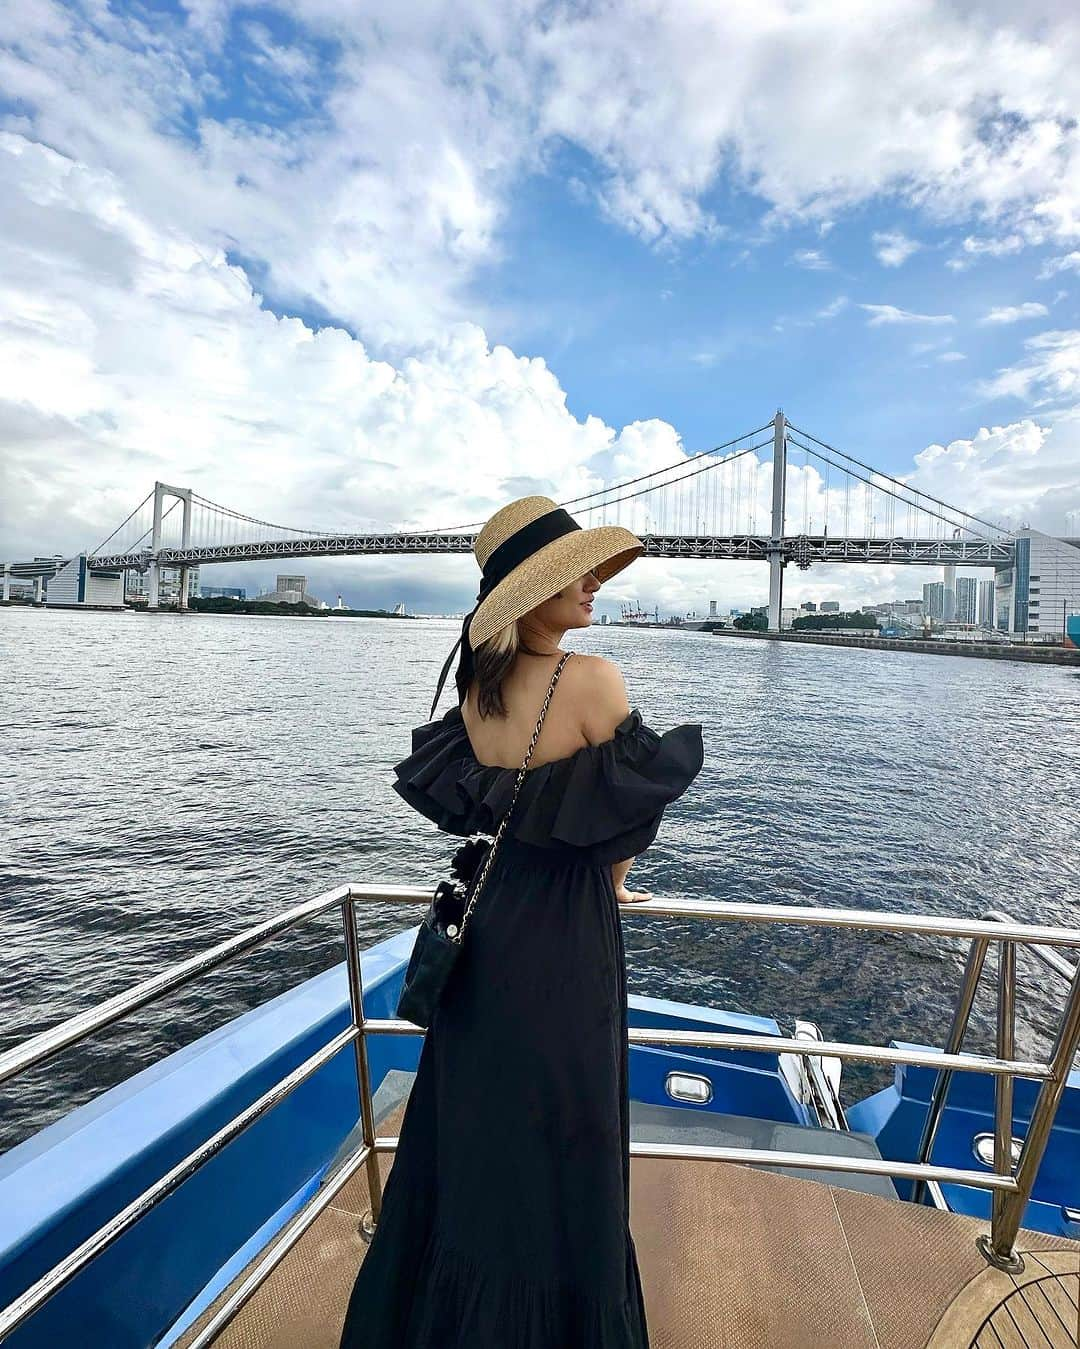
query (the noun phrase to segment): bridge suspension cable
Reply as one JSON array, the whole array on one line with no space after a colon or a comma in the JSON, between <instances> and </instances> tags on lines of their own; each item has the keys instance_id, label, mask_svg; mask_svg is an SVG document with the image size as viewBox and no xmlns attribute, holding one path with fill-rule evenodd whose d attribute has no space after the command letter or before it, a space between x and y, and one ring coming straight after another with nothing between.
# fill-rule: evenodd
<instances>
[{"instance_id":1,"label":"bridge suspension cable","mask_svg":"<svg viewBox=\"0 0 1080 1349\"><path fill-rule=\"evenodd\" d=\"M1009 533L1005 527L953 506L930 493L912 487L904 481L864 463L853 456L832 446L809 433L787 422L788 428L832 453L855 464L879 478L883 478L918 497L923 497L959 515L983 525L1000 533ZM925 509L918 505L917 509Z\"/></svg>"},{"instance_id":2,"label":"bridge suspension cable","mask_svg":"<svg viewBox=\"0 0 1080 1349\"><path fill-rule=\"evenodd\" d=\"M226 517L257 525L306 537L313 536L329 536L341 531L328 531L294 527L259 519L212 501L192 491L192 500Z\"/></svg>"},{"instance_id":3,"label":"bridge suspension cable","mask_svg":"<svg viewBox=\"0 0 1080 1349\"><path fill-rule=\"evenodd\" d=\"M871 532L871 508L869 494L870 489L880 492L886 496L900 501L922 513L938 520L956 529L961 529L978 537L985 537L981 532L957 520L941 514L930 507L901 496L893 490L835 462L812 448L793 440L794 444L823 463L839 469L850 478L864 483L864 526L863 533L868 536ZM970 520L979 519L945 503L939 503L956 514ZM847 515L845 512L845 535L848 531ZM916 489L906 488L910 492L916 492ZM888 481L897 482L891 477ZM868 470L876 474L877 470Z\"/></svg>"},{"instance_id":4,"label":"bridge suspension cable","mask_svg":"<svg viewBox=\"0 0 1080 1349\"><path fill-rule=\"evenodd\" d=\"M609 485L586 494L558 502L559 506L566 509L604 495L668 473L676 473L697 460L706 457L711 457L772 427L772 421L762 426L705 451L700 451L678 462L613 485ZM436 533L464 533L483 525L482 521L450 527L440 527L423 532ZM627 500L631 497L614 498L599 505L615 504L617 500ZM652 490L681 480L677 477L666 483L657 484ZM716 463L731 462L736 456L730 456ZM738 452L742 454L761 447L756 446ZM716 467L714 463L705 467Z\"/></svg>"},{"instance_id":5,"label":"bridge suspension cable","mask_svg":"<svg viewBox=\"0 0 1080 1349\"><path fill-rule=\"evenodd\" d=\"M152 490L116 529L92 551L92 556L100 553L135 517L152 498L154 494Z\"/></svg>"},{"instance_id":6,"label":"bridge suspension cable","mask_svg":"<svg viewBox=\"0 0 1080 1349\"><path fill-rule=\"evenodd\" d=\"M590 509L597 509L601 506L606 506L634 499L670 487L680 486L704 473L716 470L770 445L772 441L763 441L756 445L750 446L740 451L663 482L612 498ZM685 511L686 504L681 498L677 506L680 513ZM607 489L613 491L620 490L620 486ZM658 470L662 472L670 470Z\"/></svg>"}]
</instances>

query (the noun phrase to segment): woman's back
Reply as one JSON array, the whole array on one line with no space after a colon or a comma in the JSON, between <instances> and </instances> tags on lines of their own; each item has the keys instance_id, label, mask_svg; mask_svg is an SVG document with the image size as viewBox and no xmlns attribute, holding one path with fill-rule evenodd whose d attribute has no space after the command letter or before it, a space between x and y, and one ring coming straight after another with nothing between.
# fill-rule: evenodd
<instances>
[{"instance_id":1,"label":"woman's back","mask_svg":"<svg viewBox=\"0 0 1080 1349\"><path fill-rule=\"evenodd\" d=\"M615 729L630 711L624 682L617 666L600 657L574 653L563 669L530 763L530 769L569 756L586 745L602 743L613 736ZM520 653L500 686L507 717L491 716L481 718L477 709L477 685L474 679L460 712L474 755L482 765L518 768L529 745L552 674L561 654L557 652L540 657Z\"/></svg>"}]
</instances>

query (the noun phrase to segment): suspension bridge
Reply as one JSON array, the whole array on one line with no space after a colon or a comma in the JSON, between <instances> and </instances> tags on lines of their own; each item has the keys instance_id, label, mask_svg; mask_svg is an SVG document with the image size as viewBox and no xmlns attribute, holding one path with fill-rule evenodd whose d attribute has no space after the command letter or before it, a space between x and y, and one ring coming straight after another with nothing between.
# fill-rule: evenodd
<instances>
[{"instance_id":1,"label":"suspension bridge","mask_svg":"<svg viewBox=\"0 0 1080 1349\"><path fill-rule=\"evenodd\" d=\"M767 562L770 568L769 627L779 630L783 571L789 564L805 569L816 563L1009 567L1014 562L1015 542L1006 528L949 504L830 445L789 422L780 410L771 421L748 433L667 466L559 503L586 525L622 524L642 537L646 557ZM310 557L470 552L481 522L423 529L324 530L281 525L211 501L191 489L159 483L113 532L95 548L86 550L86 566L91 572L114 573L131 568L146 573L149 605L156 608L162 567L181 568L180 601L186 596L185 569L215 563ZM4 563L5 592L8 577L37 575L30 563Z\"/></svg>"}]
</instances>

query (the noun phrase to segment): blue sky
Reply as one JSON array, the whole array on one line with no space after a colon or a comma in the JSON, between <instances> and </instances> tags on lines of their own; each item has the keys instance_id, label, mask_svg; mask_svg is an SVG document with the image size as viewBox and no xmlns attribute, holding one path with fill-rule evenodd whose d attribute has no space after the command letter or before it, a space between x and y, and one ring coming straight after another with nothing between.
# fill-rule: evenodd
<instances>
[{"instance_id":1,"label":"blue sky","mask_svg":"<svg viewBox=\"0 0 1080 1349\"><path fill-rule=\"evenodd\" d=\"M1011 399L980 396L969 386L1015 360L1034 320L989 324L981 322L993 308L1041 302L1053 311L1054 326L1080 321L1075 285L1053 306L1062 286L1036 279L1042 250L990 260L976 269L955 272L945 265L963 244L964 232L927 225L891 204L868 207L821 238L817 230L791 228L747 249L745 242L767 205L751 195L710 194L708 203L736 235L663 250L649 248L588 207L560 176L532 178L516 196L505 232L508 255L479 278L483 298L506 313L487 324L492 339L545 353L554 365L577 416L592 412L613 424L659 416L677 427L689 449L704 449L763 422L782 404L791 419L892 473L910 473L913 454L933 441L970 434L973 419L1011 420L1017 409ZM893 324L870 330L860 303L890 305L915 314L954 316L955 324ZM900 268L881 265L873 236L898 231L921 246ZM573 162L562 167L575 181L588 178L589 165ZM840 299L847 301L835 318L819 317ZM946 351L963 352L964 362L941 362Z\"/></svg>"},{"instance_id":2,"label":"blue sky","mask_svg":"<svg viewBox=\"0 0 1080 1349\"><path fill-rule=\"evenodd\" d=\"M1080 24L1069 5L942 4L934 0L688 4L390 3L305 0L280 8L204 0L165 5L33 3L0 14L0 345L0 433L4 470L0 554L72 550L97 543L160 478L258 515L329 528L482 519L514 492L539 491L561 500L663 466L764 423L781 404L793 422L881 468L988 517L1064 532L1080 513ZM356 602L454 610L470 602L475 573L466 558L435 571L423 559L309 563L313 584ZM645 598L674 610L763 599L763 569L655 563L625 573L618 598ZM788 596L869 601L917 592L925 576L875 568L793 576ZM267 585L273 566L208 573L207 583Z\"/></svg>"}]
</instances>

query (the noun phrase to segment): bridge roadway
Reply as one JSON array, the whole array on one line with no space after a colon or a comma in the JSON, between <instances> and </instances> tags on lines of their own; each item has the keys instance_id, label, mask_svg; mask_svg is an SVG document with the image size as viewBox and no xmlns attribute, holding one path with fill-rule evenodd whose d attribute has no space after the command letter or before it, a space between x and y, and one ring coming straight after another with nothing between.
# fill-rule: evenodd
<instances>
[{"instance_id":1,"label":"bridge roadway","mask_svg":"<svg viewBox=\"0 0 1080 1349\"><path fill-rule=\"evenodd\" d=\"M384 554L471 553L475 534L402 533L326 534L202 547L159 547L155 559L160 566L190 566L214 563L309 557ZM1010 539L970 539L839 537L801 535L784 537L778 544L783 561L804 567L814 563L874 563L898 565L956 565L1005 567L1014 563L1014 542ZM707 535L645 534L645 556L710 560L769 561L775 551L771 538L760 535ZM89 557L88 566L97 569L146 569L155 558L149 550Z\"/></svg>"}]
</instances>

